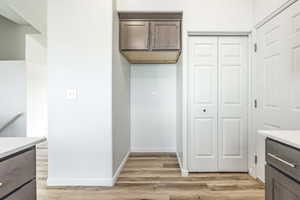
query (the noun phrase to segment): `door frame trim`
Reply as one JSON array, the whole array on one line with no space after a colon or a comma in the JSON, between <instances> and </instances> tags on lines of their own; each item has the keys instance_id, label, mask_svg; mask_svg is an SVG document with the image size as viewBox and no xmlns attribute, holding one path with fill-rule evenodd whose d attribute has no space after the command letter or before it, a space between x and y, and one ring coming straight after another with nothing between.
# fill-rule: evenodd
<instances>
[{"instance_id":1,"label":"door frame trim","mask_svg":"<svg viewBox=\"0 0 300 200\"><path fill-rule=\"evenodd\" d=\"M240 31L242 32L234 31L218 31L220 32L216 31L189 31L188 33L188 37L193 36L247 36L251 35L251 31Z\"/></svg>"},{"instance_id":2,"label":"door frame trim","mask_svg":"<svg viewBox=\"0 0 300 200\"><path fill-rule=\"evenodd\" d=\"M254 35L255 37L255 29L253 33L253 31L187 31L186 41L188 45L189 38L195 36L244 36L248 37L248 71L247 69L248 75L248 98L247 121L247 139L248 139L247 143L248 147L247 146L248 154L248 172L251 176L256 177L256 171L254 162L255 148L253 149L251 148L253 144L255 137L255 133L253 133L253 116L254 118L253 111L253 83L254 79L253 74L253 66L255 58L254 47L253 45L255 40ZM189 150L190 149L186 148L186 157L185 162L186 170L190 172L189 163L188 161L189 157ZM189 142L190 132L189 127L187 125L186 136L185 134L186 140L184 141ZM189 115L189 105L187 105L186 116L188 116L184 119L188 125ZM188 98L189 94L189 84L187 79L185 83L187 87L186 98ZM189 70L188 68L189 64L189 60L187 59L187 70L185 75L188 79ZM186 44L187 50L190 47ZM188 53L186 57L188 58Z\"/></svg>"}]
</instances>

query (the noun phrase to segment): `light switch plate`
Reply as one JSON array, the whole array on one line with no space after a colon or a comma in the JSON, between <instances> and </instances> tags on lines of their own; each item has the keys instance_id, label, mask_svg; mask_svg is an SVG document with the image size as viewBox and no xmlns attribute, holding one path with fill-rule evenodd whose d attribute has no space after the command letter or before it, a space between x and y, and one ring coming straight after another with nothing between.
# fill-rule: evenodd
<instances>
[{"instance_id":1,"label":"light switch plate","mask_svg":"<svg viewBox=\"0 0 300 200\"><path fill-rule=\"evenodd\" d=\"M67 89L66 92L66 99L69 100L77 100L77 89Z\"/></svg>"}]
</instances>

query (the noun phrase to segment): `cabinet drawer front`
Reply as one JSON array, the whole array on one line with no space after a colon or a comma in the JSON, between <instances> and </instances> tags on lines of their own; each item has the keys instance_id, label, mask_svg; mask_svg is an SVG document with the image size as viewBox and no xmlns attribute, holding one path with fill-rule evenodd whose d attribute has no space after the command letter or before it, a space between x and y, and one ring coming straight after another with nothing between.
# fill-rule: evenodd
<instances>
[{"instance_id":1,"label":"cabinet drawer front","mask_svg":"<svg viewBox=\"0 0 300 200\"><path fill-rule=\"evenodd\" d=\"M0 190L0 198L1 198L24 184L29 181L35 178L35 174L36 168L35 161L36 157L35 153L35 149L32 149L20 154L7 159L0 162L0 181L1 185Z\"/></svg>"},{"instance_id":2,"label":"cabinet drawer front","mask_svg":"<svg viewBox=\"0 0 300 200\"><path fill-rule=\"evenodd\" d=\"M12 194L6 198L4 199L7 200L35 200L37 199L36 194L36 182L35 180L27 184Z\"/></svg>"},{"instance_id":3,"label":"cabinet drawer front","mask_svg":"<svg viewBox=\"0 0 300 200\"><path fill-rule=\"evenodd\" d=\"M299 150L294 148L269 139L267 139L266 144L266 157L267 163L277 168L281 171L291 176L300 181L300 152Z\"/></svg>"},{"instance_id":4,"label":"cabinet drawer front","mask_svg":"<svg viewBox=\"0 0 300 200\"><path fill-rule=\"evenodd\" d=\"M274 168L268 165L266 165L266 200L296 200L300 199L300 184L295 181L277 170Z\"/></svg>"}]
</instances>

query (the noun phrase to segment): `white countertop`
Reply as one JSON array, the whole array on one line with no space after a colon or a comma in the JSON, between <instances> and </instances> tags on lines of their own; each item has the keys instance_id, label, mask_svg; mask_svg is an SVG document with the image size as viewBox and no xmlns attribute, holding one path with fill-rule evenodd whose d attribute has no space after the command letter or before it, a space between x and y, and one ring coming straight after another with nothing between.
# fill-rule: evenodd
<instances>
[{"instance_id":1,"label":"white countertop","mask_svg":"<svg viewBox=\"0 0 300 200\"><path fill-rule=\"evenodd\" d=\"M0 159L8 156L18 152L34 146L39 143L46 141L46 138L25 138L19 137L0 137Z\"/></svg>"},{"instance_id":2,"label":"white countertop","mask_svg":"<svg viewBox=\"0 0 300 200\"><path fill-rule=\"evenodd\" d=\"M258 133L264 136L269 138L280 142L291 146L296 148L300 149L300 131L296 131L278 130L260 130L262 131L258 131Z\"/></svg>"}]
</instances>

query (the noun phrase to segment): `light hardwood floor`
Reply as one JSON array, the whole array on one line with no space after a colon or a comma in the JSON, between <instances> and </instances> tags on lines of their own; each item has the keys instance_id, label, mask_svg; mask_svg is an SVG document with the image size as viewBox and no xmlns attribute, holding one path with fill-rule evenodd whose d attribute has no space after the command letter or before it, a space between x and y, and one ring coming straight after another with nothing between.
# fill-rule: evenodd
<instances>
[{"instance_id":1,"label":"light hardwood floor","mask_svg":"<svg viewBox=\"0 0 300 200\"><path fill-rule=\"evenodd\" d=\"M43 145L37 148L37 170L38 192L38 200L264 200L264 186L246 174L240 173L198 173L192 174L188 177L181 177L177 160L174 154L163 153L161 154L132 154L125 166L115 187L87 187L49 188L46 186L47 170L47 146Z\"/></svg>"}]
</instances>

